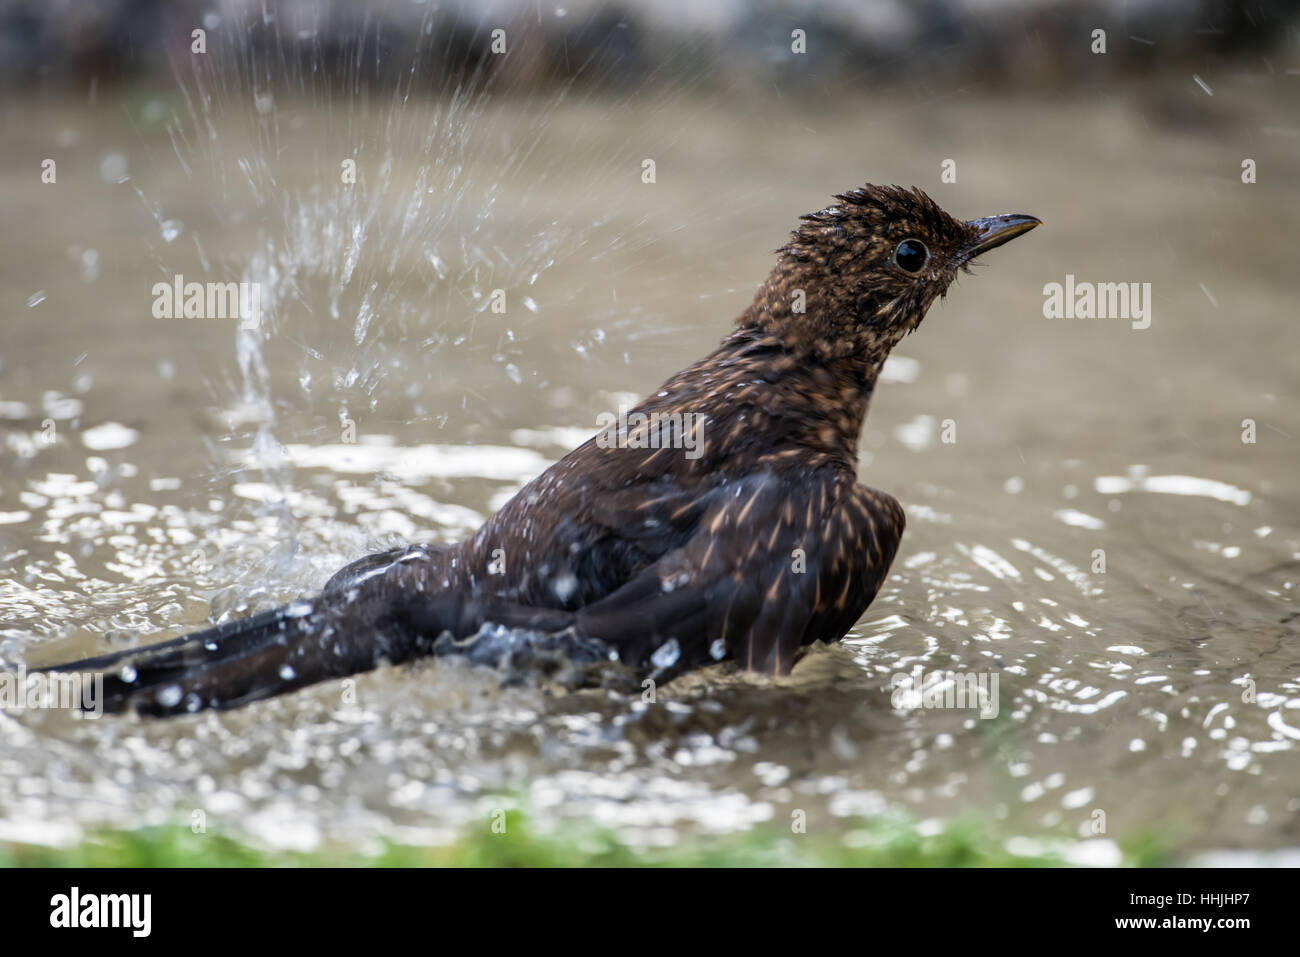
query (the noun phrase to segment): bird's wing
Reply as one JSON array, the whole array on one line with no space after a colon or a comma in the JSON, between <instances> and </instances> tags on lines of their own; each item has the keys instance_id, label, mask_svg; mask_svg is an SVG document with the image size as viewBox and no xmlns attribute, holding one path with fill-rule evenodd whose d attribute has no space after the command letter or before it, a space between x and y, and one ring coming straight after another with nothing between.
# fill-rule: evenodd
<instances>
[{"instance_id":1,"label":"bird's wing","mask_svg":"<svg viewBox=\"0 0 1300 957\"><path fill-rule=\"evenodd\" d=\"M625 662L638 666L689 668L723 656L735 658L748 669L781 674L789 671L800 648L816 640L836 641L850 628L876 595L892 561L905 524L902 509L891 496L863 487L839 473L817 472L799 479L769 474L748 477L722 489L688 541L662 557L613 592L576 613L578 632L614 644Z\"/></svg>"}]
</instances>

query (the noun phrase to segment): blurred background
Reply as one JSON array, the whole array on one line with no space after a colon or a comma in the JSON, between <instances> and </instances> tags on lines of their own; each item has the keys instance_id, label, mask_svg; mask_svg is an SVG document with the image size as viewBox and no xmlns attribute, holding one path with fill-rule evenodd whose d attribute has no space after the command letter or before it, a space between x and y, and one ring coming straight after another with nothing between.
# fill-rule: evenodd
<instances>
[{"instance_id":1,"label":"blurred background","mask_svg":"<svg viewBox=\"0 0 1300 957\"><path fill-rule=\"evenodd\" d=\"M330 685L219 717L85 722L61 712L0 712L0 840L75 842L87 827L167 822L205 807L215 828L265 844L309 847L383 837L437 844L507 800L527 806L543 827L593 820L640 844L665 845L807 815L810 833L855 847L866 821L901 815L923 836L969 813L1012 850L1063 841L1081 861L1114 864L1129 847L1159 844L1180 860L1292 860L1300 837L1300 651L1295 596L1300 553L1295 231L1300 204L1300 36L1295 5L1281 2L904 2L374 3L0 1L0 437L0 661L34 666L167 638L311 592L348 559L402 541L455 541L615 411L711 349L750 299L799 216L866 182L918 185L960 218L1024 211L1046 223L964 276L888 364L864 432L861 478L904 502L910 526L888 585L843 647L816 652L786 681L754 682L717 669L664 688L670 710L610 696L498 688L493 674L443 664L384 670L358 680L358 705L342 710ZM999 675L1000 717L896 705L890 679L918 668ZM262 321L154 318L154 283L260 282ZM1046 318L1043 287L1067 281L1151 283L1151 321Z\"/></svg>"},{"instance_id":2,"label":"blurred background","mask_svg":"<svg viewBox=\"0 0 1300 957\"><path fill-rule=\"evenodd\" d=\"M523 92L570 78L602 90L689 81L712 87L854 89L869 81L914 88L973 81L1076 87L1118 82L1166 69L1224 64L1237 57L1275 57L1283 52L1296 16L1295 5L1284 0L1115 0L1099 3L1080 0L867 0L792 0L719 0L707 4L685 0L577 0L558 6L522 0L387 3L303 0L273 3L256 0L124 0L31 2L8 0L3 11L4 77L17 88L37 84L76 89L95 78L115 84L128 80L170 82L173 59L189 55L191 27L206 28L250 56L272 53L282 61L306 56L321 72L354 72L375 88L390 87L409 73L411 58L421 59L420 73L410 77L413 89L431 91L452 75L463 79L486 69ZM506 56L486 57L484 40L498 27L512 34ZM1095 59L1091 32L1107 31L1106 61ZM798 28L806 37L802 55L791 46L789 33Z\"/></svg>"}]
</instances>

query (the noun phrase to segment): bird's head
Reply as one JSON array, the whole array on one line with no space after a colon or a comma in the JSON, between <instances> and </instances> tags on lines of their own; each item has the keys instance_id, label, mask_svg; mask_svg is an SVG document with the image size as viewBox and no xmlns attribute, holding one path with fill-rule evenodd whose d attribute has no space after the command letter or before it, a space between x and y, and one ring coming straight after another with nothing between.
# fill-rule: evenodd
<instances>
[{"instance_id":1,"label":"bird's head","mask_svg":"<svg viewBox=\"0 0 1300 957\"><path fill-rule=\"evenodd\" d=\"M975 257L1041 224L1036 217L1014 214L964 222L951 216L920 189L869 185L837 196L837 204L804 216L788 243L779 250L779 262L741 323L753 323L822 358L856 355L878 363L901 338L916 328L933 302L943 295L956 277Z\"/></svg>"}]
</instances>

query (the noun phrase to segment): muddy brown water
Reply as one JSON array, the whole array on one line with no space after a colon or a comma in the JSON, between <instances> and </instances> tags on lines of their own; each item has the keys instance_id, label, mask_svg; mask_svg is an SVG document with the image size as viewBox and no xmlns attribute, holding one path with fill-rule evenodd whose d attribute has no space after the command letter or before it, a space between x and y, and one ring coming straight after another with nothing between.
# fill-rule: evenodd
<instances>
[{"instance_id":1,"label":"muddy brown water","mask_svg":"<svg viewBox=\"0 0 1300 957\"><path fill-rule=\"evenodd\" d=\"M0 651L11 669L159 640L311 592L343 562L393 542L457 540L612 411L711 348L745 304L797 216L864 180L921 185L959 216L1032 212L1046 225L985 259L900 347L867 419L860 474L905 503L909 525L889 583L841 647L816 651L783 681L704 671L660 690L659 703L499 686L491 672L446 662L385 669L356 679L353 703L332 683L236 712L152 722L26 710L0 711L0 838L60 841L91 825L178 821L201 808L210 824L282 846L374 837L443 841L508 799L525 801L545 826L570 818L612 825L637 842L663 843L807 813L810 829L851 838L859 815L902 811L925 823L975 812L1008 837L1092 838L1091 859L1113 860L1112 840L1159 830L1188 850L1295 848L1300 807L1300 562L1295 241L1300 179L1294 106L1242 77L1207 95L1190 82L1135 96L836 101L834 108L711 96L618 104L566 96L462 106L434 99L366 110L226 98L196 120L175 94L4 105L0 178L5 214L0 355ZM179 273L202 280L259 279L270 292L260 328L240 334L234 320L153 318L150 287ZM1150 328L1119 319L1045 319L1043 287L1075 280L1151 283ZM997 713L926 707L896 694L896 677L918 671L997 676ZM358 159L358 184L340 184L346 158ZM44 158L57 159L57 183L39 183ZM1242 159L1256 160L1258 183L1241 183ZM487 305L495 288L507 291L504 315ZM952 158L958 182L940 183L941 162ZM656 183L642 183L642 159L656 160Z\"/></svg>"}]
</instances>

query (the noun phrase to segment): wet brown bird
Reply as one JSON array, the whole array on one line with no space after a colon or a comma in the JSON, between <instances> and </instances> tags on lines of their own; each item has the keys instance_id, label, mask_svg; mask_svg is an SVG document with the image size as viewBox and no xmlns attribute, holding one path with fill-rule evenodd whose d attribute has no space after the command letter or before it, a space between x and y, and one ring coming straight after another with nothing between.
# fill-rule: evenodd
<instances>
[{"instance_id":1,"label":"wet brown bird","mask_svg":"<svg viewBox=\"0 0 1300 957\"><path fill-rule=\"evenodd\" d=\"M454 545L405 548L370 556L341 570L318 597L162 644L61 666L60 670L105 671L105 709L162 714L233 707L316 682L427 654L458 653L486 663L516 665L561 660L578 669L616 657L636 675L667 676L717 659L732 658L749 670L786 674L805 645L842 638L882 587L904 529L904 511L894 497L857 483L858 436L884 359L974 258L1038 225L1034 216L1006 215L966 222L954 219L919 189L869 186L838 195L835 205L803 217L751 304L716 350L666 382L626 417L569 454L516 494L472 539Z\"/></svg>"}]
</instances>

